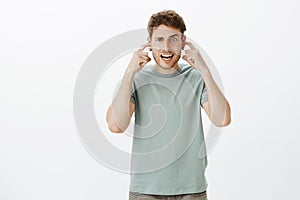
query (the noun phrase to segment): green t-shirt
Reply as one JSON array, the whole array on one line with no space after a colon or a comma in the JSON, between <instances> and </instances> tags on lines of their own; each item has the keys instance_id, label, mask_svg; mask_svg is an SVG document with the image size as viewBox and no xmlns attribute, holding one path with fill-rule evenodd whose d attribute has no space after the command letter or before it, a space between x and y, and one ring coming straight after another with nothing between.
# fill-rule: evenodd
<instances>
[{"instance_id":1,"label":"green t-shirt","mask_svg":"<svg viewBox=\"0 0 300 200\"><path fill-rule=\"evenodd\" d=\"M147 65L142 70L135 74L132 86L130 102L135 103L135 117L134 136L132 146L130 183L130 191L148 194L171 195L193 193L205 191L207 187L207 182L205 176L205 171L207 164L206 152L203 157L199 155L201 149L205 151L205 146L201 114L201 106L207 99L205 84L199 72L189 65L185 64L179 64L179 69L175 72L171 74L164 74L160 73L156 70L154 65Z\"/></svg>"}]
</instances>

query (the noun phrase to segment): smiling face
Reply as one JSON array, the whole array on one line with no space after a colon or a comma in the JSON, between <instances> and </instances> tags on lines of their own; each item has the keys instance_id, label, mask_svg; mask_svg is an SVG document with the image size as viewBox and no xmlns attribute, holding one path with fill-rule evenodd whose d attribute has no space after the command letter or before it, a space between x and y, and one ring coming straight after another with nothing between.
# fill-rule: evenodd
<instances>
[{"instance_id":1,"label":"smiling face","mask_svg":"<svg viewBox=\"0 0 300 200\"><path fill-rule=\"evenodd\" d=\"M181 50L183 46L183 42L185 41L185 37L180 31L180 29L178 29L168 26L162 24L157 27L153 29L152 37L147 39L151 42L152 53L153 57L156 62L157 68L160 72L166 73L171 72L178 69L178 61L180 58L181 54Z\"/></svg>"}]
</instances>

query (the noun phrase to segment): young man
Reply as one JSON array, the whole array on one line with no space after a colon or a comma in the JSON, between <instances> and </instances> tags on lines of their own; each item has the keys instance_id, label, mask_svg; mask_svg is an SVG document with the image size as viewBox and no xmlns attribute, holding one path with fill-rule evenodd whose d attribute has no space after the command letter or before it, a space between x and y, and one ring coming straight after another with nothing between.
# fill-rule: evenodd
<instances>
[{"instance_id":1,"label":"young man","mask_svg":"<svg viewBox=\"0 0 300 200\"><path fill-rule=\"evenodd\" d=\"M148 23L149 41L140 47L134 54L124 74L120 87L107 112L107 121L109 130L115 133L122 133L128 126L135 111L135 122L133 144L132 148L131 177L129 199L175 199L180 199L184 200L193 199L203 200L207 199L206 193L207 185L205 174L207 163L206 154L199 156L202 145L205 147L201 115L201 107L205 110L210 120L217 126L226 126L230 124L230 106L215 82L209 70L198 49L191 43L187 41L184 33L186 29L183 19L175 11L167 10L152 15ZM147 52L143 52L145 48L149 48L155 61L155 65L145 65L151 60ZM189 64L177 63L181 57ZM181 52L186 46L190 47L186 51Z\"/></svg>"}]
</instances>

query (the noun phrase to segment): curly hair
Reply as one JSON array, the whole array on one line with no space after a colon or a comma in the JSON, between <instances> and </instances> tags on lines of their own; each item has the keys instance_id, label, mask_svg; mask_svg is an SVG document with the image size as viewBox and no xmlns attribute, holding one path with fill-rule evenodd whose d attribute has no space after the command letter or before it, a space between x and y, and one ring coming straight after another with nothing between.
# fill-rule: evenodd
<instances>
[{"instance_id":1,"label":"curly hair","mask_svg":"<svg viewBox=\"0 0 300 200\"><path fill-rule=\"evenodd\" d=\"M157 27L162 24L168 26L178 29L180 29L181 33L185 33L183 32L186 31L186 27L183 18L179 15L173 10L165 10L163 11L162 11L152 15L148 23L147 29L150 37L152 37L153 29Z\"/></svg>"}]
</instances>

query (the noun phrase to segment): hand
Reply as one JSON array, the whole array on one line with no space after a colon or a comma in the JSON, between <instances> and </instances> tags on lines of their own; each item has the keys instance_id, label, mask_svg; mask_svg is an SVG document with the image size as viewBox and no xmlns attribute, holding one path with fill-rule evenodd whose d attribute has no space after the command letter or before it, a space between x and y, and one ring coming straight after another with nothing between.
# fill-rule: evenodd
<instances>
[{"instance_id":1,"label":"hand","mask_svg":"<svg viewBox=\"0 0 300 200\"><path fill-rule=\"evenodd\" d=\"M205 62L200 53L198 49L190 42L185 42L185 46L186 45L190 47L190 49L184 51L185 53L186 54L181 57L188 62L191 66L201 71L201 69L205 68L206 66Z\"/></svg>"},{"instance_id":2,"label":"hand","mask_svg":"<svg viewBox=\"0 0 300 200\"><path fill-rule=\"evenodd\" d=\"M141 70L151 59L148 55L148 53L142 51L147 47L151 47L151 44L149 43L145 43L147 44L143 44L137 51L135 51L132 57L128 67L126 71L130 71L135 73Z\"/></svg>"}]
</instances>

